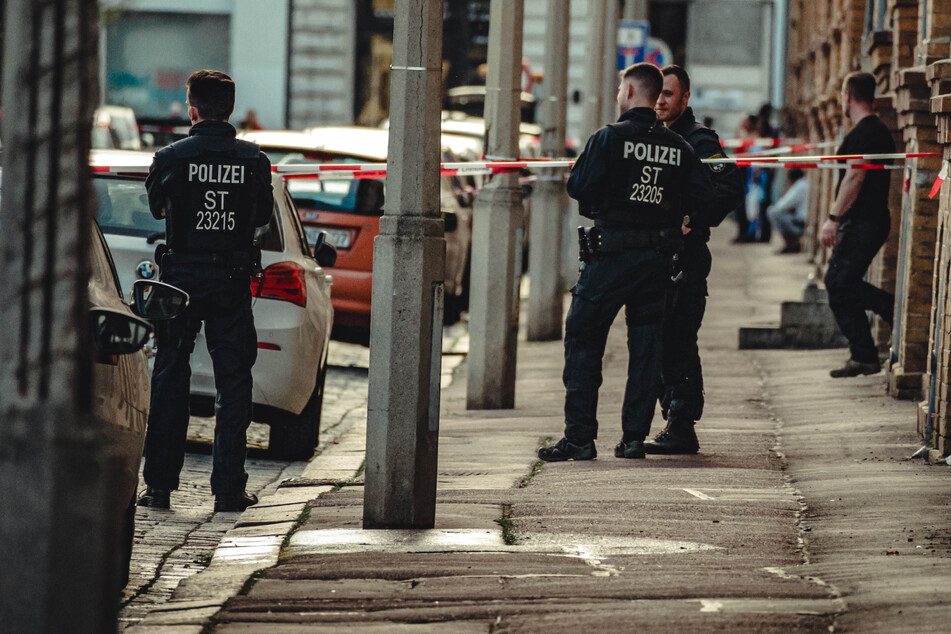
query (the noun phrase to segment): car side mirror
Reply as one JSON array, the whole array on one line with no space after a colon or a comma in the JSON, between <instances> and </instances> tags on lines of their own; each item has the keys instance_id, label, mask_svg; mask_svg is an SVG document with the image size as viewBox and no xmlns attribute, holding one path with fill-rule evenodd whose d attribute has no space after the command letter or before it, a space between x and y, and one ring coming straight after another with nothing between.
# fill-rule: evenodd
<instances>
[{"instance_id":1,"label":"car side mirror","mask_svg":"<svg viewBox=\"0 0 951 634\"><path fill-rule=\"evenodd\" d=\"M452 212L443 212L442 216L444 223L444 233L451 233L456 231L458 227L458 217L456 213Z\"/></svg>"},{"instance_id":2,"label":"car side mirror","mask_svg":"<svg viewBox=\"0 0 951 634\"><path fill-rule=\"evenodd\" d=\"M134 313L140 317L153 321L171 319L181 314L189 304L189 295L177 287L157 281L137 280L133 285L131 307Z\"/></svg>"},{"instance_id":3,"label":"car side mirror","mask_svg":"<svg viewBox=\"0 0 951 634\"><path fill-rule=\"evenodd\" d=\"M314 256L318 264L322 267L333 267L337 259L337 252L336 248L332 243L327 241L328 233L321 231L318 235L314 247Z\"/></svg>"},{"instance_id":4,"label":"car side mirror","mask_svg":"<svg viewBox=\"0 0 951 634\"><path fill-rule=\"evenodd\" d=\"M90 318L93 340L99 351L106 355L122 355L129 354L139 351L148 341L152 335L153 327L146 321L122 311L107 309L91 309Z\"/></svg>"}]
</instances>

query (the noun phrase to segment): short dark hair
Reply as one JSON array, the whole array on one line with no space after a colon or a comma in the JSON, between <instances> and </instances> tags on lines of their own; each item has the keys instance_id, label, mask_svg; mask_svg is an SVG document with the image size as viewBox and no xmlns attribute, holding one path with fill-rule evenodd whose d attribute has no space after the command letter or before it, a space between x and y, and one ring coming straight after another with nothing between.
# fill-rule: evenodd
<instances>
[{"instance_id":1,"label":"short dark hair","mask_svg":"<svg viewBox=\"0 0 951 634\"><path fill-rule=\"evenodd\" d=\"M800 168L791 168L788 172L787 176L791 182L795 182L804 177L805 175L804 171Z\"/></svg>"},{"instance_id":2,"label":"short dark hair","mask_svg":"<svg viewBox=\"0 0 951 634\"><path fill-rule=\"evenodd\" d=\"M205 119L225 121L230 117L234 109L235 95L235 83L228 75L220 71L212 70L201 70L192 74L186 82L188 104L196 108L200 117Z\"/></svg>"},{"instance_id":3,"label":"short dark hair","mask_svg":"<svg viewBox=\"0 0 951 634\"><path fill-rule=\"evenodd\" d=\"M872 104L874 101L876 85L876 79L871 73L856 71L847 75L844 82L844 90L848 93L852 95L853 99L861 103Z\"/></svg>"},{"instance_id":4,"label":"short dark hair","mask_svg":"<svg viewBox=\"0 0 951 634\"><path fill-rule=\"evenodd\" d=\"M653 64L646 62L640 62L632 65L623 70L620 75L621 80L631 80L637 82L640 88L646 90L649 97L655 101L659 96L663 87L663 76L660 70Z\"/></svg>"},{"instance_id":5,"label":"short dark hair","mask_svg":"<svg viewBox=\"0 0 951 634\"><path fill-rule=\"evenodd\" d=\"M690 91L690 79L688 73L681 66L674 64L670 64L661 69L662 75L665 77L672 75L677 78L682 90L686 93Z\"/></svg>"}]
</instances>

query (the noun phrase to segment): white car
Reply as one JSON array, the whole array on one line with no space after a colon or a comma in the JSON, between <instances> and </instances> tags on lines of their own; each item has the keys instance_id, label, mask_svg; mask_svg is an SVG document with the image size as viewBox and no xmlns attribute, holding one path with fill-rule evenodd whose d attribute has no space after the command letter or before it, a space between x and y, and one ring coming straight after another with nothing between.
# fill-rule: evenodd
<instances>
[{"instance_id":1,"label":"white car","mask_svg":"<svg viewBox=\"0 0 951 634\"><path fill-rule=\"evenodd\" d=\"M291 459L308 459L317 444L329 339L333 316L330 294L332 280L311 254L298 214L281 176L272 176L275 203L273 219L260 241L264 277L251 282L253 294L253 311L258 341L258 357L253 369L253 420L271 425L269 451L278 456ZM159 271L153 255L156 245L164 241L165 222L154 219L149 212L144 180L152 155L138 152L103 151L92 153L94 185L99 203L98 219L114 257L122 289L129 289L136 279L157 279ZM212 363L201 332L191 358L191 411L197 415L213 415L216 394ZM323 249L334 251L328 243Z\"/></svg>"}]
</instances>

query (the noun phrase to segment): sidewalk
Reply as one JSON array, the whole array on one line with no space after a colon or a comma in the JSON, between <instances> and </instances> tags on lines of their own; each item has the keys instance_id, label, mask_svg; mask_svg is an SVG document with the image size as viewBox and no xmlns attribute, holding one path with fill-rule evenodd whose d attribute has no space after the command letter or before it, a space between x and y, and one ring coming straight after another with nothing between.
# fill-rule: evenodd
<instances>
[{"instance_id":1,"label":"sidewalk","mask_svg":"<svg viewBox=\"0 0 951 634\"><path fill-rule=\"evenodd\" d=\"M542 442L562 436L562 343L520 343L515 411L465 411L465 363L442 397L436 530L430 531L361 531L363 426L358 425L311 465L299 480L285 484L244 514L205 571L182 584L172 600L130 631L155 632L268 632L395 631L418 632L658 631L685 629L696 631L943 631L951 594L951 470L905 459L917 448L914 405L885 397L882 375L832 382L826 371L846 357L846 351L737 351L737 327L778 317L780 300L798 297L809 269L803 257L775 257L767 246L729 246L727 228L716 231L710 303L701 336L707 394L706 414L698 428L702 454L632 461L613 458L628 356L622 319L610 335L601 394L599 459L591 462L539 464L534 454Z\"/></svg>"}]
</instances>

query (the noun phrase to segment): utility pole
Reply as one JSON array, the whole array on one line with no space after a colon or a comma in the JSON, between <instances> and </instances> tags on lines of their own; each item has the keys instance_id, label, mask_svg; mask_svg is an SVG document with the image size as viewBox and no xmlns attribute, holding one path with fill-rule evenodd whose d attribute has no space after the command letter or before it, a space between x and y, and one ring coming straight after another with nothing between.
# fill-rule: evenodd
<instances>
[{"instance_id":1,"label":"utility pole","mask_svg":"<svg viewBox=\"0 0 951 634\"><path fill-rule=\"evenodd\" d=\"M470 350L468 358L467 407L471 409L505 409L514 407L515 390L522 232L522 194L517 174L499 174L479 193L474 210L470 303ZM487 157L515 159L519 156L520 103L524 0L491 0L485 109Z\"/></svg>"},{"instance_id":2,"label":"utility pole","mask_svg":"<svg viewBox=\"0 0 951 634\"><path fill-rule=\"evenodd\" d=\"M568 202L561 170L540 170L538 183L533 196L533 217L530 225L529 256L530 286L527 338L531 341L558 340L562 335L564 285L562 277L562 250L564 217ZM565 154L567 98L568 32L571 0L549 0L546 24L544 98L541 110L542 138L542 156L554 158Z\"/></svg>"},{"instance_id":3,"label":"utility pole","mask_svg":"<svg viewBox=\"0 0 951 634\"><path fill-rule=\"evenodd\" d=\"M394 25L394 54L391 69L391 117L386 185L387 197L374 252L364 514L364 528L432 528L434 524L437 463L445 250L444 227L439 208L443 0L397 0Z\"/></svg>"},{"instance_id":4,"label":"utility pole","mask_svg":"<svg viewBox=\"0 0 951 634\"><path fill-rule=\"evenodd\" d=\"M0 238L0 261L6 282L0 288L0 383L0 530L5 572L0 578L0 629L12 632L114 632L119 591L120 520L105 499L110 486L109 441L92 411L93 397L91 343L87 315L88 253L92 230L93 205L88 163L92 118L97 99L98 10L96 0L6 0L3 68L2 123L4 181Z\"/></svg>"},{"instance_id":5,"label":"utility pole","mask_svg":"<svg viewBox=\"0 0 951 634\"><path fill-rule=\"evenodd\" d=\"M603 59L604 65L602 95L602 125L616 121L619 115L615 98L619 85L617 46L618 26L621 8L619 3L623 0L608 0L606 8L604 28Z\"/></svg>"},{"instance_id":6,"label":"utility pole","mask_svg":"<svg viewBox=\"0 0 951 634\"><path fill-rule=\"evenodd\" d=\"M588 30L585 44L587 53L585 71L586 82L584 88L582 108L582 118L579 137L579 152L583 150L588 138L604 124L617 118L612 116L607 122L603 120L603 104L606 88L603 78L605 63L603 58L605 37L604 32L608 0L589 0L587 4L588 10ZM567 226L571 234L567 243L568 248L563 268L566 281L571 287L578 278L578 249L577 240L571 238L579 225L592 225L588 219L582 219L577 202L572 199L569 204L568 222Z\"/></svg>"},{"instance_id":7,"label":"utility pole","mask_svg":"<svg viewBox=\"0 0 951 634\"><path fill-rule=\"evenodd\" d=\"M624 7L623 18L626 20L647 20L649 16L649 11L648 0L624 0Z\"/></svg>"}]
</instances>

